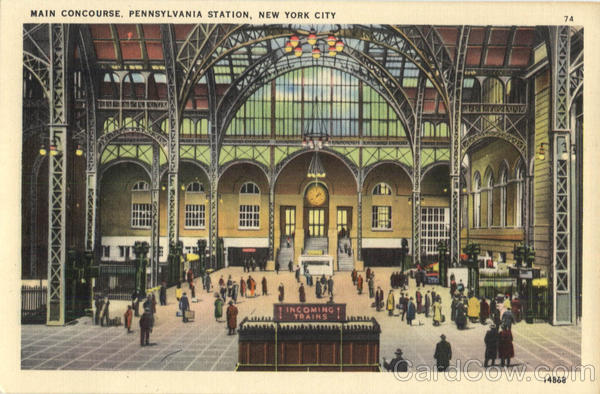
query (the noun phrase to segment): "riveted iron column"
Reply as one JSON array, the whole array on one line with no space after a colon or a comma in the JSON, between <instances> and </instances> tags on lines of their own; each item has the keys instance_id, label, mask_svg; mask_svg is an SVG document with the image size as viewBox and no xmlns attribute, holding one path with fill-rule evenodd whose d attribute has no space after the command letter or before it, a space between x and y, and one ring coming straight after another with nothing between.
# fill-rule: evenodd
<instances>
[{"instance_id":1,"label":"riveted iron column","mask_svg":"<svg viewBox=\"0 0 600 394\"><path fill-rule=\"evenodd\" d=\"M551 156L553 175L553 253L552 258L553 280L553 324L573 324L573 309L575 290L571 284L570 231L571 224L570 217L570 133L569 96L570 80L569 76L570 66L570 26L555 26L549 28L550 34L552 70L552 125L553 131Z\"/></svg>"},{"instance_id":2,"label":"riveted iron column","mask_svg":"<svg viewBox=\"0 0 600 394\"><path fill-rule=\"evenodd\" d=\"M218 202L219 158L219 142L217 116L217 112L216 108L217 104L215 78L211 68L206 74L207 85L209 106L209 117L210 115L209 130L210 158L209 174L210 190L210 207L209 236L208 243L210 259L210 267L216 268L216 259L218 235Z\"/></svg>"},{"instance_id":3,"label":"riveted iron column","mask_svg":"<svg viewBox=\"0 0 600 394\"><path fill-rule=\"evenodd\" d=\"M417 92L415 126L413 134L413 167L412 180L413 184L412 201L412 257L414 266L421 263L421 211L420 206L421 184L421 139L422 119L425 85L426 81L422 73L420 74L418 83ZM403 268L405 267L403 263Z\"/></svg>"},{"instance_id":4,"label":"riveted iron column","mask_svg":"<svg viewBox=\"0 0 600 394\"><path fill-rule=\"evenodd\" d=\"M50 58L49 86L50 90L49 100L50 124L50 140L55 146L57 154L49 156L49 214L48 259L47 316L46 321L47 325L63 325L65 321L65 273L66 251L65 247L66 227L66 190L67 168L67 123L66 54L66 26L61 24L49 24Z\"/></svg>"},{"instance_id":5,"label":"riveted iron column","mask_svg":"<svg viewBox=\"0 0 600 394\"><path fill-rule=\"evenodd\" d=\"M269 188L269 237L268 241L269 253L268 260L274 260L274 211L275 207L274 202L274 184L271 184ZM271 175L271 181L273 178Z\"/></svg>"},{"instance_id":6,"label":"riveted iron column","mask_svg":"<svg viewBox=\"0 0 600 394\"><path fill-rule=\"evenodd\" d=\"M160 249L160 217L159 213L160 193L160 147L154 142L152 149L152 164L151 173L152 177L151 182L151 239L150 243L151 249L151 277L150 279L151 287L154 287L158 285Z\"/></svg>"},{"instance_id":7,"label":"riveted iron column","mask_svg":"<svg viewBox=\"0 0 600 394\"><path fill-rule=\"evenodd\" d=\"M453 267L458 265L460 260L460 174L462 158L461 145L461 128L462 124L461 115L462 88L463 82L466 53L470 27L461 25L459 43L457 50L455 74L452 99L451 128L450 174L451 182L450 221L450 261Z\"/></svg>"},{"instance_id":8,"label":"riveted iron column","mask_svg":"<svg viewBox=\"0 0 600 394\"><path fill-rule=\"evenodd\" d=\"M179 157L179 116L177 84L177 77L175 61L174 33L170 25L161 25L161 33L164 57L165 57L165 66L167 85L168 117L169 122L168 141L168 174L167 197L167 230L169 243L178 241L179 230L178 223L179 188L178 181Z\"/></svg>"},{"instance_id":9,"label":"riveted iron column","mask_svg":"<svg viewBox=\"0 0 600 394\"><path fill-rule=\"evenodd\" d=\"M37 193L38 189L38 178L40 169L47 156L38 155L35 159L31 173L30 188L30 233L30 274L33 279L37 276L37 247L38 229L37 225L38 197Z\"/></svg>"},{"instance_id":10,"label":"riveted iron column","mask_svg":"<svg viewBox=\"0 0 600 394\"><path fill-rule=\"evenodd\" d=\"M362 260L362 214L363 216L362 207L362 191L364 179L364 170L362 167L362 149L360 149L359 154L359 163L361 163L361 168L359 168L357 173L358 177L357 182L358 187L357 196L357 243L356 252L357 260L360 261Z\"/></svg>"}]
</instances>

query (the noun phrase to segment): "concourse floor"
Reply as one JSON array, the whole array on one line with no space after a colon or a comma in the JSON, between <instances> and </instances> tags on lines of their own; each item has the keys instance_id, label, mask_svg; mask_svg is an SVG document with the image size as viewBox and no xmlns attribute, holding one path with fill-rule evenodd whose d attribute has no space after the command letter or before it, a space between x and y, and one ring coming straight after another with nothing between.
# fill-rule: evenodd
<instances>
[{"instance_id":1,"label":"concourse floor","mask_svg":"<svg viewBox=\"0 0 600 394\"><path fill-rule=\"evenodd\" d=\"M214 317L214 294L201 291L201 280L196 278L199 302L190 304L196 315L195 321L186 323L176 316L177 304L172 287L168 291L168 306L157 305L156 324L150 338L152 346L140 347L138 318L134 318L132 325L134 333L128 335L123 327L102 327L93 325L90 318L82 318L75 324L62 327L51 327L40 325L24 325L21 329L21 368L40 370L207 370L230 371L236 367L238 335L228 336L225 321L217 322ZM419 315L410 327L397 316L390 317L385 311L377 312L371 306L373 299L369 298L366 282L362 296L358 294L352 283L349 272L337 272L334 276L334 294L336 303L347 303L347 316L375 316L382 328L380 357L393 358L395 349L402 348L404 359L411 360L413 370L421 365L432 366L435 362L433 357L435 346L443 332L452 346L454 361L483 360L486 326L469 323L467 330L459 331L449 319L439 327L434 327L430 318ZM581 326L552 326L545 323L527 324L523 321L513 326L515 357L511 362L515 367L533 371L538 365L572 367L580 364L581 338ZM238 325L245 316L273 316L273 303L277 303L277 287L283 282L285 289L285 302L298 303L298 285L292 272L283 271L279 273L257 271L251 274L257 282L257 294L261 293L261 279L267 277L269 295L238 299ZM226 282L229 274L239 283L240 277L248 278L240 267L226 268L211 275L214 286L222 275ZM381 286L387 297L391 268L375 268L375 286ZM450 316L449 290L435 287L441 295L444 315ZM327 298L317 299L313 287L306 287L307 302L325 302ZM409 295L415 297L415 282L410 279ZM113 308L110 312L111 316L122 316L125 311ZM469 363L469 370L481 370L480 363ZM395 295L397 301L400 291L396 290ZM189 292L185 283L183 291Z\"/></svg>"}]
</instances>

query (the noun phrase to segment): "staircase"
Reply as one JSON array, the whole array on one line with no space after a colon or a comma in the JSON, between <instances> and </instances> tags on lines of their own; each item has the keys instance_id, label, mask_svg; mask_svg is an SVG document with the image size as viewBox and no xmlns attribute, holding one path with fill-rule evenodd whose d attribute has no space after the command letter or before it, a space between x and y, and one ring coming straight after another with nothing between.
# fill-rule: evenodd
<instances>
[{"instance_id":1,"label":"staircase","mask_svg":"<svg viewBox=\"0 0 600 394\"><path fill-rule=\"evenodd\" d=\"M337 254L338 268L339 271L352 271L354 268L354 250L351 251L350 256L345 252L346 248L351 250L351 243L349 238L341 238L338 242Z\"/></svg>"},{"instance_id":2,"label":"staircase","mask_svg":"<svg viewBox=\"0 0 600 394\"><path fill-rule=\"evenodd\" d=\"M289 262L290 261L294 262L294 240L290 238L290 245L291 246L287 247L287 241L285 238L281 240L281 245L279 253L277 260L279 264L281 270L287 270Z\"/></svg>"},{"instance_id":3,"label":"staircase","mask_svg":"<svg viewBox=\"0 0 600 394\"><path fill-rule=\"evenodd\" d=\"M315 250L321 250L324 256L328 254L328 239L325 237L310 237L305 240L304 254L308 254L308 251Z\"/></svg>"}]
</instances>

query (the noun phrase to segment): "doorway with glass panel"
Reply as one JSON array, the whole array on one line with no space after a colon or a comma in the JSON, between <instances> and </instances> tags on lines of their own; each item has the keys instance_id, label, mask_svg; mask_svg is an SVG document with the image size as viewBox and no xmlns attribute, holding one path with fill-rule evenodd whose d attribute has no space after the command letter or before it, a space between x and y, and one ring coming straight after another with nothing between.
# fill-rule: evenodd
<instances>
[{"instance_id":1,"label":"doorway with glass panel","mask_svg":"<svg viewBox=\"0 0 600 394\"><path fill-rule=\"evenodd\" d=\"M343 207L339 206L337 209L337 226L336 226L338 238L345 238L349 237L350 232L352 225L352 207Z\"/></svg>"},{"instance_id":2,"label":"doorway with glass panel","mask_svg":"<svg viewBox=\"0 0 600 394\"><path fill-rule=\"evenodd\" d=\"M308 233L309 237L327 237L326 225L326 221L325 208L307 208L308 218Z\"/></svg>"}]
</instances>

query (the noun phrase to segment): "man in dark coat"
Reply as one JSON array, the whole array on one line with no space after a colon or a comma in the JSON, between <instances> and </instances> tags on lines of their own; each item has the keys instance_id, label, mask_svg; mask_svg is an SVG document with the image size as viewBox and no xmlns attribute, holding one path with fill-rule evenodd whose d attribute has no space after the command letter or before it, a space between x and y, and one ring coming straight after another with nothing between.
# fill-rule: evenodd
<instances>
[{"instance_id":1,"label":"man in dark coat","mask_svg":"<svg viewBox=\"0 0 600 394\"><path fill-rule=\"evenodd\" d=\"M434 355L436 362L438 371L445 371L448 367L450 361L452 357L452 352L450 343L446 341L446 337L443 333L441 336L441 341L437 343Z\"/></svg>"},{"instance_id":2,"label":"man in dark coat","mask_svg":"<svg viewBox=\"0 0 600 394\"><path fill-rule=\"evenodd\" d=\"M357 286L358 294L362 294L363 286L363 280L362 275L359 274L357 280Z\"/></svg>"},{"instance_id":3,"label":"man in dark coat","mask_svg":"<svg viewBox=\"0 0 600 394\"><path fill-rule=\"evenodd\" d=\"M412 325L412 321L415 319L416 313L416 308L412 298L411 296L406 306L407 312L406 317L408 325Z\"/></svg>"},{"instance_id":4,"label":"man in dark coat","mask_svg":"<svg viewBox=\"0 0 600 394\"><path fill-rule=\"evenodd\" d=\"M458 329L462 329L461 330L466 328L467 321L464 303L459 301L457 304L455 321Z\"/></svg>"},{"instance_id":5,"label":"man in dark coat","mask_svg":"<svg viewBox=\"0 0 600 394\"><path fill-rule=\"evenodd\" d=\"M204 285L207 293L210 293L211 285L211 278L209 274L207 273L205 274Z\"/></svg>"},{"instance_id":6,"label":"man in dark coat","mask_svg":"<svg viewBox=\"0 0 600 394\"><path fill-rule=\"evenodd\" d=\"M315 293L317 298L321 298L322 291L321 282L317 280L315 288Z\"/></svg>"},{"instance_id":7,"label":"man in dark coat","mask_svg":"<svg viewBox=\"0 0 600 394\"><path fill-rule=\"evenodd\" d=\"M383 367L389 372L408 372L408 362L402 358L402 350L398 348L395 353L396 357L389 362L389 364L385 358L383 358Z\"/></svg>"},{"instance_id":8,"label":"man in dark coat","mask_svg":"<svg viewBox=\"0 0 600 394\"><path fill-rule=\"evenodd\" d=\"M268 294L267 287L267 282L266 277L263 277L262 280L261 284L262 286L262 295L266 295Z\"/></svg>"},{"instance_id":9,"label":"man in dark coat","mask_svg":"<svg viewBox=\"0 0 600 394\"><path fill-rule=\"evenodd\" d=\"M237 304L237 300L239 293L239 284L235 282L234 283L232 287L232 297L231 297L234 304Z\"/></svg>"},{"instance_id":10,"label":"man in dark coat","mask_svg":"<svg viewBox=\"0 0 600 394\"><path fill-rule=\"evenodd\" d=\"M292 272L293 270L293 263L291 259L288 264L288 268L289 272Z\"/></svg>"},{"instance_id":11,"label":"man in dark coat","mask_svg":"<svg viewBox=\"0 0 600 394\"><path fill-rule=\"evenodd\" d=\"M159 295L160 305L163 306L167 304L167 293L166 295L167 291L166 283L163 281L160 288Z\"/></svg>"},{"instance_id":12,"label":"man in dark coat","mask_svg":"<svg viewBox=\"0 0 600 394\"><path fill-rule=\"evenodd\" d=\"M182 313L182 318L184 323L188 322L188 318L186 317L186 313L190 308L190 306L188 298L186 293L184 292L180 300L179 305L180 309Z\"/></svg>"},{"instance_id":13,"label":"man in dark coat","mask_svg":"<svg viewBox=\"0 0 600 394\"><path fill-rule=\"evenodd\" d=\"M489 317L490 313L490 308L484 296L482 299L480 303L480 320L481 324L485 324L485 323Z\"/></svg>"},{"instance_id":14,"label":"man in dark coat","mask_svg":"<svg viewBox=\"0 0 600 394\"><path fill-rule=\"evenodd\" d=\"M153 327L154 323L154 318L149 308L147 308L144 312L140 318L139 322L140 330L140 342L141 346L149 345L149 337Z\"/></svg>"},{"instance_id":15,"label":"man in dark coat","mask_svg":"<svg viewBox=\"0 0 600 394\"><path fill-rule=\"evenodd\" d=\"M484 339L485 345L485 356L484 367L488 368L488 363L491 359L491 366L494 366L497 355L498 347L498 342L499 338L498 331L495 325L492 324L486 334Z\"/></svg>"},{"instance_id":16,"label":"man in dark coat","mask_svg":"<svg viewBox=\"0 0 600 394\"><path fill-rule=\"evenodd\" d=\"M296 281L299 282L300 282L300 268L299 266L296 270L295 275Z\"/></svg>"},{"instance_id":17,"label":"man in dark coat","mask_svg":"<svg viewBox=\"0 0 600 394\"><path fill-rule=\"evenodd\" d=\"M299 299L301 303L307 302L306 301L306 296L304 287L302 283L301 282L299 289Z\"/></svg>"},{"instance_id":18,"label":"man in dark coat","mask_svg":"<svg viewBox=\"0 0 600 394\"><path fill-rule=\"evenodd\" d=\"M334 282L331 276L329 277L327 284L327 289L328 293L332 298L333 294L333 288Z\"/></svg>"},{"instance_id":19,"label":"man in dark coat","mask_svg":"<svg viewBox=\"0 0 600 394\"><path fill-rule=\"evenodd\" d=\"M499 335L498 344L498 352L501 362L501 366L510 366L510 360L514 355L513 339L511 331L507 326L503 326L501 331Z\"/></svg>"},{"instance_id":20,"label":"man in dark coat","mask_svg":"<svg viewBox=\"0 0 600 394\"><path fill-rule=\"evenodd\" d=\"M402 313L401 320L404 321L404 319L407 313L409 298L408 300L408 296L403 293L402 293L399 301L402 306Z\"/></svg>"},{"instance_id":21,"label":"man in dark coat","mask_svg":"<svg viewBox=\"0 0 600 394\"><path fill-rule=\"evenodd\" d=\"M230 301L227 309L226 312L228 330L228 335L235 335L235 330L237 326L237 319L238 311L237 307L234 306L232 301Z\"/></svg>"},{"instance_id":22,"label":"man in dark coat","mask_svg":"<svg viewBox=\"0 0 600 394\"><path fill-rule=\"evenodd\" d=\"M428 317L429 311L431 304L430 292L431 291L427 290L425 297L424 309L425 317Z\"/></svg>"},{"instance_id":23,"label":"man in dark coat","mask_svg":"<svg viewBox=\"0 0 600 394\"><path fill-rule=\"evenodd\" d=\"M458 302L456 295L454 295L451 302L451 320L454 321L456 320L456 314Z\"/></svg>"},{"instance_id":24,"label":"man in dark coat","mask_svg":"<svg viewBox=\"0 0 600 394\"><path fill-rule=\"evenodd\" d=\"M276 261L275 264L275 268L276 274L278 274L280 269L280 265L279 261Z\"/></svg>"},{"instance_id":25,"label":"man in dark coat","mask_svg":"<svg viewBox=\"0 0 600 394\"><path fill-rule=\"evenodd\" d=\"M281 282L278 288L279 294L278 298L279 302L283 302L284 300L284 286Z\"/></svg>"},{"instance_id":26,"label":"man in dark coat","mask_svg":"<svg viewBox=\"0 0 600 394\"><path fill-rule=\"evenodd\" d=\"M422 295L419 289L418 291L418 288L415 294L415 298L417 310L417 313L422 313Z\"/></svg>"},{"instance_id":27,"label":"man in dark coat","mask_svg":"<svg viewBox=\"0 0 600 394\"><path fill-rule=\"evenodd\" d=\"M95 308L94 324L99 325L100 323L100 315L102 307L102 299L103 299L99 293L95 297L95 304L94 302ZM133 295L132 298L134 297Z\"/></svg>"},{"instance_id":28,"label":"man in dark coat","mask_svg":"<svg viewBox=\"0 0 600 394\"><path fill-rule=\"evenodd\" d=\"M383 305L383 300L384 294L382 289L378 286L378 287L375 293L375 302L376 310L379 311L380 311Z\"/></svg>"},{"instance_id":29,"label":"man in dark coat","mask_svg":"<svg viewBox=\"0 0 600 394\"><path fill-rule=\"evenodd\" d=\"M374 281L372 276L371 275L368 279L369 299L374 297Z\"/></svg>"},{"instance_id":30,"label":"man in dark coat","mask_svg":"<svg viewBox=\"0 0 600 394\"><path fill-rule=\"evenodd\" d=\"M353 269L352 273L351 271L351 276L353 284L354 285L356 285L357 279L357 273L356 269Z\"/></svg>"}]
</instances>

